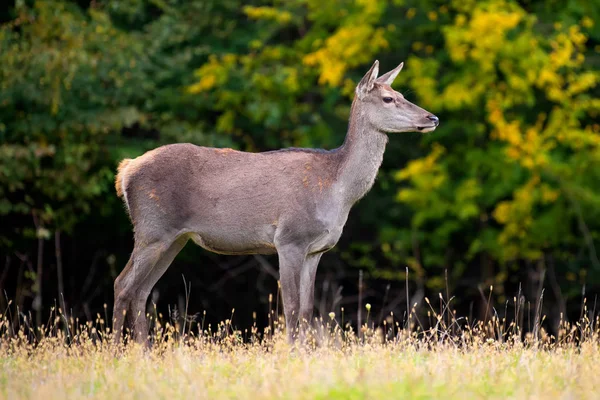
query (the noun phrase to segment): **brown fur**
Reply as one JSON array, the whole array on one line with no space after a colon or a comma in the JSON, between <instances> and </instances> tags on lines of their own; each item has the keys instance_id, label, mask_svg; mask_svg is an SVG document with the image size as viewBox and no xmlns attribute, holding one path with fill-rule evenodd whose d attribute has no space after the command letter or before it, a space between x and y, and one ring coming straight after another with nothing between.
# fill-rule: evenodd
<instances>
[{"instance_id":1,"label":"brown fur","mask_svg":"<svg viewBox=\"0 0 600 400\"><path fill-rule=\"evenodd\" d=\"M122 188L122 181L124 172L129 163L133 160L131 159L123 159L119 164L117 170L117 174L115 180L115 186L116 192L118 197L123 197L124 194Z\"/></svg>"},{"instance_id":2,"label":"brown fur","mask_svg":"<svg viewBox=\"0 0 600 400\"><path fill-rule=\"evenodd\" d=\"M123 178L128 177L135 175L143 164L147 162L151 162L157 153L158 149L151 150L140 156L134 159L123 159L119 164L117 169L117 173L115 181L115 186L118 197L123 197L124 194L123 189Z\"/></svg>"}]
</instances>

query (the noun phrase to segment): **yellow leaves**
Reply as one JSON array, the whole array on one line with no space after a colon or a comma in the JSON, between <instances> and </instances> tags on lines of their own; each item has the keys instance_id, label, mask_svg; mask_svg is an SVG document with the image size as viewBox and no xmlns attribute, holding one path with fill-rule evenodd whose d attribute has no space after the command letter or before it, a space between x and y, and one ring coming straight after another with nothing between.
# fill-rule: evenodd
<instances>
[{"instance_id":1,"label":"yellow leaves","mask_svg":"<svg viewBox=\"0 0 600 400\"><path fill-rule=\"evenodd\" d=\"M220 59L213 55L210 57L208 62L195 71L195 75L201 79L194 84L188 87L188 92L195 94L208 91L215 87L223 84L227 79L230 67L235 64L237 57L232 54L227 54Z\"/></svg>"},{"instance_id":2,"label":"yellow leaves","mask_svg":"<svg viewBox=\"0 0 600 400\"><path fill-rule=\"evenodd\" d=\"M509 221L511 212L511 202L507 201L503 201L498 204L493 212L493 215L497 222L501 224L505 224Z\"/></svg>"},{"instance_id":3,"label":"yellow leaves","mask_svg":"<svg viewBox=\"0 0 600 400\"><path fill-rule=\"evenodd\" d=\"M562 79L555 70L547 67L543 67L540 71L537 77L537 86L541 87L553 85L561 85Z\"/></svg>"},{"instance_id":4,"label":"yellow leaves","mask_svg":"<svg viewBox=\"0 0 600 400\"><path fill-rule=\"evenodd\" d=\"M290 67L284 67L283 70L286 76L284 82L286 86L291 93L296 93L299 89L298 73L297 69Z\"/></svg>"},{"instance_id":5,"label":"yellow leaves","mask_svg":"<svg viewBox=\"0 0 600 400\"><path fill-rule=\"evenodd\" d=\"M399 171L396 175L396 179L401 180L406 180L415 177L433 173L439 170L439 166L437 164L438 159L445 153L445 148L440 145L441 144L434 143L432 150L426 157L409 162L405 168Z\"/></svg>"},{"instance_id":6,"label":"yellow leaves","mask_svg":"<svg viewBox=\"0 0 600 400\"><path fill-rule=\"evenodd\" d=\"M482 183L476 178L471 178L452 180L448 170L448 164L444 157L446 149L438 144L433 144L431 152L423 158L409 162L403 170L397 172L395 176L396 180L408 180L411 186L400 189L396 197L397 201L405 203L416 211L412 221L413 227L419 227L428 221L437 221L441 224L440 229L448 233L454 231L458 226L460 221L476 218L481 214L480 199L483 193Z\"/></svg>"},{"instance_id":7,"label":"yellow leaves","mask_svg":"<svg viewBox=\"0 0 600 400\"><path fill-rule=\"evenodd\" d=\"M566 33L560 32L550 40L550 45L552 50L548 57L548 61L541 70L537 82L537 86L545 89L548 98L556 102L568 102L571 97L584 92L593 87L597 84L598 74L596 71L590 71L582 74L575 73L575 69L579 68L585 60L584 54L587 37L584 33L582 33L579 26L575 25L569 27ZM561 25L556 29L562 29ZM563 72L566 68L567 74Z\"/></svg>"},{"instance_id":8,"label":"yellow leaves","mask_svg":"<svg viewBox=\"0 0 600 400\"><path fill-rule=\"evenodd\" d=\"M481 210L478 200L484 195L497 196L491 208L493 217L501 227L497 237L506 258L520 257L532 259L539 257L541 248L556 239L556 232L550 232L551 221L569 206L559 203L562 191L555 187L558 181L567 181L583 171L593 171L595 163L600 163L600 125L594 121L600 116L600 100L592 94L600 79L598 71L584 65L587 39L585 28L593 24L591 20L581 20L581 26L558 25L555 32L541 31L534 16L510 0L491 0L473 3L469 6L451 4L455 16L452 23L441 28L445 39L445 53L451 59L450 66L432 61L423 55L428 43L419 37L415 38L411 48L422 57L410 56L405 75L421 105L432 111L447 110L451 116L461 109L469 122L469 144L480 145L474 138L487 133L492 140L483 144L495 157L482 162L475 149L462 150L461 155L478 161L467 161L464 170L453 171L462 167L453 152L461 146L449 148L446 156L441 156L438 148L422 159L410 163L395 176L409 184L399 190L397 200L410 205L415 211L413 226L420 226L423 221L446 223L449 219L454 222L487 214L490 210ZM482 164L494 169L497 179L508 181L495 185L498 193L478 192L490 184L476 181L480 174L466 169ZM473 125L484 120L488 123L480 131ZM533 177L523 184L520 180L524 176ZM440 16L431 14L426 17L431 20Z\"/></svg>"},{"instance_id":9,"label":"yellow leaves","mask_svg":"<svg viewBox=\"0 0 600 400\"><path fill-rule=\"evenodd\" d=\"M597 85L599 78L598 73L593 71L588 71L576 75L571 77L567 91L567 93L571 96L585 92L593 88Z\"/></svg>"},{"instance_id":10,"label":"yellow leaves","mask_svg":"<svg viewBox=\"0 0 600 400\"><path fill-rule=\"evenodd\" d=\"M207 74L203 75L199 82L189 87L189 93L199 93L210 89L217 85L217 80L215 74Z\"/></svg>"},{"instance_id":11,"label":"yellow leaves","mask_svg":"<svg viewBox=\"0 0 600 400\"><path fill-rule=\"evenodd\" d=\"M388 42L385 38L383 28L375 28L367 24L359 25L345 26L340 27L336 32L325 40L323 47L316 51L308 54L303 57L303 64L310 66L317 66L320 70L319 85L339 86L342 81L347 70L358 65L367 64L372 61L373 54L388 46Z\"/></svg>"},{"instance_id":12,"label":"yellow leaves","mask_svg":"<svg viewBox=\"0 0 600 400\"><path fill-rule=\"evenodd\" d=\"M495 220L505 226L499 237L500 244L506 244L512 241L525 237L529 229L533 222L532 213L532 209L536 200L534 192L540 181L539 176L534 175L526 184L514 191L514 199L511 201L502 201L497 205L492 214Z\"/></svg>"},{"instance_id":13,"label":"yellow leaves","mask_svg":"<svg viewBox=\"0 0 600 400\"><path fill-rule=\"evenodd\" d=\"M568 34L560 33L550 40L552 50L546 58L547 62L540 65L533 65L539 67L534 85L544 91L548 99L557 103L550 111L548 118L545 113L540 113L537 123L532 126L527 126L517 120L505 121L504 109L510 109L511 103L506 100L507 94L502 91L497 92L495 98L487 101L488 120L494 127L491 138L507 142L506 153L510 159L518 161L521 166L532 171L541 171L550 163L551 152L558 144L575 149L581 149L588 145L598 147L598 143L590 143L590 136L585 134L579 127L575 114L588 111L586 98L577 99L578 95L587 92L597 85L599 77L597 71L579 71L579 62L575 56L578 47L585 39L578 30L571 27ZM515 88L514 81L508 78L512 90L521 91L528 90L526 81L519 82L516 86L523 85L523 88Z\"/></svg>"},{"instance_id":14,"label":"yellow leaves","mask_svg":"<svg viewBox=\"0 0 600 400\"><path fill-rule=\"evenodd\" d=\"M230 133L234 130L235 122L235 113L231 110L227 110L218 118L216 126L217 131L225 133Z\"/></svg>"},{"instance_id":15,"label":"yellow leaves","mask_svg":"<svg viewBox=\"0 0 600 400\"><path fill-rule=\"evenodd\" d=\"M251 49L256 50L257 50L263 47L264 45L264 44L261 40L255 39L251 41L250 40L249 46Z\"/></svg>"},{"instance_id":16,"label":"yellow leaves","mask_svg":"<svg viewBox=\"0 0 600 400\"><path fill-rule=\"evenodd\" d=\"M386 1L363 0L356 0L355 3L361 10L350 17L344 19L335 32L324 40L316 40L313 44L316 50L303 56L302 61L305 65L319 68L319 78L318 83L322 85L335 86L345 85L344 78L347 70L358 66L372 63L374 56L384 49L388 48L389 44L385 36L386 30L391 32L395 30L395 26L381 27L375 27L376 23L380 22L380 17L387 5Z\"/></svg>"},{"instance_id":17,"label":"yellow leaves","mask_svg":"<svg viewBox=\"0 0 600 400\"><path fill-rule=\"evenodd\" d=\"M521 10L517 9L510 11L503 10L503 5L500 5L497 10L491 10L487 11L480 10L476 10L470 24L470 29L474 32L478 32L482 34L490 34L495 35L502 34L518 25L524 14Z\"/></svg>"},{"instance_id":18,"label":"yellow leaves","mask_svg":"<svg viewBox=\"0 0 600 400\"><path fill-rule=\"evenodd\" d=\"M488 114L488 120L492 125L497 126L504 122L504 117L502 111L500 107L499 101L491 99L487 101L486 107Z\"/></svg>"},{"instance_id":19,"label":"yellow leaves","mask_svg":"<svg viewBox=\"0 0 600 400\"><path fill-rule=\"evenodd\" d=\"M515 74L511 75L510 74L507 78L508 85L511 90L519 93L523 93L527 91L530 87L530 84L526 78L526 77Z\"/></svg>"},{"instance_id":20,"label":"yellow leaves","mask_svg":"<svg viewBox=\"0 0 600 400\"><path fill-rule=\"evenodd\" d=\"M495 220L503 226L503 229L498 237L499 242L505 247L506 251L505 258L508 259L520 256L532 259L539 258L539 250L520 246L522 240L529 235L534 223L534 209L539 203L540 205L554 203L560 196L560 191L541 181L539 175L533 175L531 179L525 184L514 191L513 200L505 201L498 203L492 214Z\"/></svg>"},{"instance_id":21,"label":"yellow leaves","mask_svg":"<svg viewBox=\"0 0 600 400\"><path fill-rule=\"evenodd\" d=\"M348 97L352 97L353 94L355 89L356 83L350 79L346 78L343 83L342 88L342 93L343 95Z\"/></svg>"},{"instance_id":22,"label":"yellow leaves","mask_svg":"<svg viewBox=\"0 0 600 400\"><path fill-rule=\"evenodd\" d=\"M502 123L499 127L495 136L499 139L507 142L513 146L520 146L523 142L519 124L518 121L513 121L508 123Z\"/></svg>"},{"instance_id":23,"label":"yellow leaves","mask_svg":"<svg viewBox=\"0 0 600 400\"><path fill-rule=\"evenodd\" d=\"M588 16L584 16L586 17L583 17L580 23L582 26L589 29L593 27L594 25L594 21L590 18Z\"/></svg>"},{"instance_id":24,"label":"yellow leaves","mask_svg":"<svg viewBox=\"0 0 600 400\"><path fill-rule=\"evenodd\" d=\"M413 55L407 61L406 67L402 73L404 77L409 79L412 87L418 96L421 106L427 109L439 109L440 104L443 100L437 91L438 81L436 78L439 67L439 62L432 58L420 58Z\"/></svg>"},{"instance_id":25,"label":"yellow leaves","mask_svg":"<svg viewBox=\"0 0 600 400\"><path fill-rule=\"evenodd\" d=\"M543 113L539 115L537 123L533 126L523 127L521 123L517 121L505 121L502 111L491 102L487 105L490 112L490 122L495 126L495 130L491 133L491 138L498 140L504 141L508 144L505 150L509 159L517 161L525 168L529 170L539 170L544 168L548 162L548 152L555 147L554 137L542 128L546 117Z\"/></svg>"},{"instance_id":26,"label":"yellow leaves","mask_svg":"<svg viewBox=\"0 0 600 400\"><path fill-rule=\"evenodd\" d=\"M440 96L440 101L450 110L456 110L466 106L471 106L474 104L482 90L485 90L485 88L468 79L467 80L454 82L448 84Z\"/></svg>"},{"instance_id":27,"label":"yellow leaves","mask_svg":"<svg viewBox=\"0 0 600 400\"><path fill-rule=\"evenodd\" d=\"M587 35L581 32L580 27L577 25L573 25L569 27L568 34L569 40L580 50L585 50L584 47L583 47L587 40Z\"/></svg>"},{"instance_id":28,"label":"yellow leaves","mask_svg":"<svg viewBox=\"0 0 600 400\"><path fill-rule=\"evenodd\" d=\"M551 234L546 236L547 226L569 206L563 204L553 176L567 180L577 173L591 171L600 160L600 125L596 124L599 101L592 91L599 81L598 71L586 69L583 47L587 40L585 28L594 24L589 18L582 19L580 27L563 24L553 31L552 24L538 25L535 16L511 0L498 0L453 2L435 9L417 4L404 6L404 20L419 19L425 34L416 31L409 39L398 38L408 29L401 24L389 25L389 19L379 16L385 8L382 0L334 0L333 5L316 0L300 0L301 7L307 7L307 32L294 44L272 45L267 35L252 39L247 54L241 55L230 65L222 57L212 58L198 72L199 81L192 91L201 92L219 87L237 66L247 86L266 99L277 101L282 91L301 95L294 96L295 106L314 110L300 99L316 75L319 85L336 89L322 88L316 91L352 96L355 85L347 72L359 66L367 68L375 58L386 57L386 49L412 49L399 83L408 82L416 103L434 113L441 113L442 124L432 139L439 136L447 148L437 145L423 158L408 163L395 177L401 182L396 199L414 210L412 224L441 243L455 231L464 232L469 223L494 217L496 223L482 229L488 237L478 252L493 249L508 256L533 257L538 249L554 239ZM230 131L244 121L233 117L244 112L251 116L260 113L256 123L264 123L270 106L256 101L252 105L257 111L244 104L233 108L238 113L224 112L218 120L218 131ZM286 15L283 10L295 9L276 2L274 7L247 7L243 10L251 20L267 20L284 23L298 14ZM437 27L443 32L444 44L433 38ZM216 97L224 104L223 95L221 89ZM394 248L384 247L383 252L394 252ZM274 119L276 129L279 125L279 117Z\"/></svg>"},{"instance_id":29,"label":"yellow leaves","mask_svg":"<svg viewBox=\"0 0 600 400\"><path fill-rule=\"evenodd\" d=\"M369 0L356 0L357 5L361 6L362 11L365 15L374 16L379 15L385 6L385 1Z\"/></svg>"},{"instance_id":30,"label":"yellow leaves","mask_svg":"<svg viewBox=\"0 0 600 400\"><path fill-rule=\"evenodd\" d=\"M292 15L287 11L282 11L272 7L263 6L259 7L251 6L244 6L243 11L249 18L257 20L272 20L284 24L289 23L292 19Z\"/></svg>"},{"instance_id":31,"label":"yellow leaves","mask_svg":"<svg viewBox=\"0 0 600 400\"><path fill-rule=\"evenodd\" d=\"M569 36L562 33L556 36L556 37L551 43L553 50L549 58L550 64L555 70L561 67L566 66L572 65L573 60L571 56L574 50L573 42L569 40Z\"/></svg>"},{"instance_id":32,"label":"yellow leaves","mask_svg":"<svg viewBox=\"0 0 600 400\"><path fill-rule=\"evenodd\" d=\"M559 197L561 192L557 190L552 188L547 184L542 184L541 189L541 201L546 204L555 202Z\"/></svg>"},{"instance_id":33,"label":"yellow leaves","mask_svg":"<svg viewBox=\"0 0 600 400\"><path fill-rule=\"evenodd\" d=\"M469 12L478 7L478 3L483 3L483 2L476 0L461 0L463 1L459 1L445 2L455 11L464 13Z\"/></svg>"},{"instance_id":34,"label":"yellow leaves","mask_svg":"<svg viewBox=\"0 0 600 400\"><path fill-rule=\"evenodd\" d=\"M324 85L337 86L342 79L346 70L347 66L342 60L336 60L330 57L326 49L322 49L318 51L307 55L303 59L304 64L311 66L316 66L320 67L321 73L319 79L319 84Z\"/></svg>"},{"instance_id":35,"label":"yellow leaves","mask_svg":"<svg viewBox=\"0 0 600 400\"><path fill-rule=\"evenodd\" d=\"M507 3L503 1L491 2L489 7L475 7L469 19L463 14L459 14L455 19L455 25L444 30L449 56L456 62L461 62L468 58L476 60L484 70L490 70L494 68L493 64L500 50L506 46L505 35L521 22L525 15L521 8L509 7Z\"/></svg>"}]
</instances>

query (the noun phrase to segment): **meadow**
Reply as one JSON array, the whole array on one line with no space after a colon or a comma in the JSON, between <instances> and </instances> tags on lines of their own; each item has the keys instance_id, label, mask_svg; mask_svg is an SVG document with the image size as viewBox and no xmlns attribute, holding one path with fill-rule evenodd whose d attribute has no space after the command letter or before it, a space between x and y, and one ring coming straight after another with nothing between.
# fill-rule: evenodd
<instances>
[{"instance_id":1,"label":"meadow","mask_svg":"<svg viewBox=\"0 0 600 400\"><path fill-rule=\"evenodd\" d=\"M194 326L167 322L155 324L150 348L131 343L112 344L112 335L103 318L83 324L55 311L48 324L36 333L27 330L27 317L15 326L7 315L2 316L0 328L0 397L6 399L120 398L124 399L155 398L368 399L372 398L413 399L467 399L474 398L519 399L596 398L600 390L600 353L598 319L592 320L585 316L575 324L562 323L557 337L550 335L539 325L525 335L518 325L493 317L485 324L454 320L450 313L437 313L431 309L429 315L435 324L424 330L415 315L409 326L395 321L391 314L382 326L376 327L367 320L358 335L348 324L342 327L334 313L317 321L316 326L303 343L292 346L285 339L280 319L260 333L256 327L240 332L227 320L215 327Z\"/></svg>"},{"instance_id":2,"label":"meadow","mask_svg":"<svg viewBox=\"0 0 600 400\"><path fill-rule=\"evenodd\" d=\"M57 398L272 398L561 399L600 398L600 331L595 299L600 292L600 90L600 8L597 1L577 0L529 1L310 0L249 2L238 0L29 0L4 2L0 10L0 393L0 399ZM155 314L150 349L130 343L113 346L110 310L115 280L133 253L132 224L113 188L118 162L174 142L258 152L290 147L333 149L345 142L356 86L376 59L384 72L406 62L393 88L440 119L439 128L428 134L391 134L373 190L353 210L337 247L322 257L315 283L321 316L306 343L289 346L278 310L271 316L271 296L278 278L276 259L259 256L223 257L188 247L156 285L152 298L164 310L167 301L174 301L185 316ZM449 293L460 293L457 314L473 308L479 322L453 313ZM187 311L207 310L218 326L187 318ZM269 303L269 322L252 324L251 314ZM178 293L183 275L200 294L191 298ZM440 293L441 310L424 300ZM409 288L419 305L410 313ZM367 301L382 306L377 312L364 308ZM585 296L592 300L589 311L580 301ZM498 288L486 298L483 288ZM542 303L543 287L551 293Z\"/></svg>"}]
</instances>

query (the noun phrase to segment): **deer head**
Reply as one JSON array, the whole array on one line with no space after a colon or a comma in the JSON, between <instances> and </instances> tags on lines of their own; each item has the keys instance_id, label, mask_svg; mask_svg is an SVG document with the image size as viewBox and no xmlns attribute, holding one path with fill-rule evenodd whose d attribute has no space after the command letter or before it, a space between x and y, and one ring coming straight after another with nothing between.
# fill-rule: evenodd
<instances>
[{"instance_id":1,"label":"deer head","mask_svg":"<svg viewBox=\"0 0 600 400\"><path fill-rule=\"evenodd\" d=\"M431 132L439 125L439 118L405 99L402 94L392 89L391 85L403 67L403 62L397 67L378 78L379 64L376 60L373 65L356 87L356 100L363 114L374 128L379 131L392 133L399 132Z\"/></svg>"}]
</instances>

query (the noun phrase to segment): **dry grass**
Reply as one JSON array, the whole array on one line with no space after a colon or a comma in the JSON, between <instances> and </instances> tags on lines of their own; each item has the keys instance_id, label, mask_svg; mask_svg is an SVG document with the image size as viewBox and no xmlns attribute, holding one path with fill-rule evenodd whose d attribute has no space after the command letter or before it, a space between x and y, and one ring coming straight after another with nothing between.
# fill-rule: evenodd
<instances>
[{"instance_id":1,"label":"dry grass","mask_svg":"<svg viewBox=\"0 0 600 400\"><path fill-rule=\"evenodd\" d=\"M382 329L364 326L360 339L350 330L341 328L334 317L319 322L319 330L303 345L292 348L284 340L280 328L259 336L256 328L246 334L250 339L243 342L244 332L235 331L228 320L214 329L200 329L201 333L181 335L182 327L156 324L154 346L149 350L136 345L114 347L110 345L110 333L104 327L102 319L79 326L58 313L52 316L52 322L34 336L23 322L18 326L11 325L9 316L0 316L0 397L8 399L29 398L59 399L70 398L287 398L292 399L415 398L424 399L515 398L520 399L597 398L600 391L600 356L599 333L594 322L585 317L575 325L564 324L557 338L545 334L541 328L534 334L522 335L518 326L493 318L486 324L459 323L443 310L439 315L430 310L435 328L422 330L415 316L412 329L403 329L390 317Z\"/></svg>"}]
</instances>

